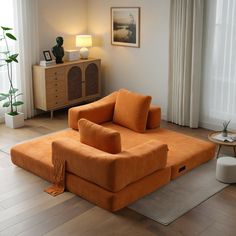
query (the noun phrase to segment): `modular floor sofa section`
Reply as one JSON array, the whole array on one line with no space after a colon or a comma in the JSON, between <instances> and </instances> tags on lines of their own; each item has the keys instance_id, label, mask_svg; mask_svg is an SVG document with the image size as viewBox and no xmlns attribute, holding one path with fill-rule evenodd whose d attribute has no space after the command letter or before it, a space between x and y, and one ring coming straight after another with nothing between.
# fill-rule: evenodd
<instances>
[{"instance_id":1,"label":"modular floor sofa section","mask_svg":"<svg viewBox=\"0 0 236 236\"><path fill-rule=\"evenodd\" d=\"M152 192L188 171L213 158L215 154L215 145L209 142L204 141L168 130L160 128L160 108L152 106L134 94L135 103L127 104L127 96L130 96L128 92L123 91L125 93L124 100L126 109L122 110L118 109L121 114L125 112L128 117L122 116L119 122L119 115L115 123L113 119L117 103L123 103L118 96L122 96L122 92L112 94L96 102L82 106L69 109L69 123L70 129L37 138L14 146L11 150L11 157L14 164L23 168L51 182L54 180L54 171L53 158L65 158L67 162L66 171L66 189L107 210L114 211L121 209L136 200ZM121 137L121 152L117 154L111 154L82 143L80 139L80 133L78 130L78 121L85 118L106 128L117 131ZM142 117L143 121L137 120L145 111L142 106L146 106L146 117ZM141 106L140 109L136 108L132 111L133 107L129 108L130 104L132 106ZM131 116L127 110L132 112ZM144 157L148 157L146 162ZM145 127L142 126L145 121ZM119 124L120 121L123 125Z\"/></svg>"}]
</instances>

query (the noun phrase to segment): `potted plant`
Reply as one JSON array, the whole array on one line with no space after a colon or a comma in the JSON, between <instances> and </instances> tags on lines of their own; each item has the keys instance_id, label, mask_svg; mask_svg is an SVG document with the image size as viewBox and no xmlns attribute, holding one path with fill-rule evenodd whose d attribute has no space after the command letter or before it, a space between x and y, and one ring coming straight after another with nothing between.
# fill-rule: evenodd
<instances>
[{"instance_id":1,"label":"potted plant","mask_svg":"<svg viewBox=\"0 0 236 236\"><path fill-rule=\"evenodd\" d=\"M20 112L19 113L17 108L23 104L23 102L18 100L19 96L23 95L21 94L17 88L14 88L13 81L13 73L12 69L13 63L18 63L18 59L17 58L19 54L14 53L16 54L10 52L9 44L8 40L12 40L16 41L17 40L15 36L11 33L12 28L6 27L1 26L2 34L1 36L0 34L0 41L3 42L5 50L4 51L0 51L0 67L5 66L6 66L7 70L7 76L9 83L9 88L8 92L4 93L0 93L0 101L3 101L3 107L8 108L11 110L7 113L5 113L5 125L11 128L18 128L24 126L24 114Z\"/></svg>"},{"instance_id":2,"label":"potted plant","mask_svg":"<svg viewBox=\"0 0 236 236\"><path fill-rule=\"evenodd\" d=\"M229 123L232 121L230 120L228 121L224 121L223 124L222 136L225 137L229 136L228 135L228 129Z\"/></svg>"}]
</instances>

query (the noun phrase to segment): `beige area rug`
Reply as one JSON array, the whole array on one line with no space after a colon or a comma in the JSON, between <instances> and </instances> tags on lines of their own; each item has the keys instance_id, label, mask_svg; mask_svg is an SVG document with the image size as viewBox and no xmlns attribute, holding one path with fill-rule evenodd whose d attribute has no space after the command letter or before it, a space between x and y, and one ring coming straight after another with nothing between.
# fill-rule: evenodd
<instances>
[{"instance_id":1,"label":"beige area rug","mask_svg":"<svg viewBox=\"0 0 236 236\"><path fill-rule=\"evenodd\" d=\"M216 160L212 160L205 164L172 181L165 186L159 189L155 192L137 201L128 207L129 208L153 220L164 225L168 225L169 224L190 210L206 200L215 194L223 189L229 185L218 182L215 177Z\"/></svg>"}]
</instances>

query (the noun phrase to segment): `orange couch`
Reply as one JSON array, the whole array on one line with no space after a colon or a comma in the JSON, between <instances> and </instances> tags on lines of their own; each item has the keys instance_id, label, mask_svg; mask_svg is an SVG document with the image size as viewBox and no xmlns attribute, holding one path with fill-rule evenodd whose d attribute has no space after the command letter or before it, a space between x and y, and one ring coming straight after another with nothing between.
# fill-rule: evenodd
<instances>
[{"instance_id":1,"label":"orange couch","mask_svg":"<svg viewBox=\"0 0 236 236\"><path fill-rule=\"evenodd\" d=\"M71 108L69 111L69 116L68 120L70 129L58 132L16 145L11 150L11 157L13 163L53 183L53 172L56 160L64 159L66 162L66 189L94 203L101 207L111 211L115 211L122 208L136 200L166 184L171 180L181 175L203 163L213 158L215 154L215 146L211 143L197 139L188 136L164 129L160 128L161 111L160 107L150 106L150 97L137 97L138 103L147 108L141 110L135 109L131 114L128 112L126 117L122 116L120 121L118 116L115 124L113 121L114 113L118 110L116 106L119 102L124 108L124 102L127 107L132 106L132 103L127 97L123 100L119 97L122 91L118 91L98 101L82 106ZM91 145L80 142L80 134L78 130L78 121L84 118L109 129L101 130L103 134L112 129L121 135L121 152L112 154L96 148L96 142ZM129 109L123 109L123 113L132 110L132 107ZM129 97L129 93L123 90L123 93ZM142 123L137 119L142 115ZM130 117L138 122L130 122ZM146 130L143 130L143 125L145 121ZM118 123L123 121L123 126Z\"/></svg>"}]
</instances>

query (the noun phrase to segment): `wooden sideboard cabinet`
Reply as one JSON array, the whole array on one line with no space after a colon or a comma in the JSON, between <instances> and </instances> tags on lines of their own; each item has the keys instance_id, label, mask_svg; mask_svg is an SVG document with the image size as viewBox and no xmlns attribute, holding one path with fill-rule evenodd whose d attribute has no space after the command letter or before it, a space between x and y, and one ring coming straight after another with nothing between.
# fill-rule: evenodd
<instances>
[{"instance_id":1,"label":"wooden sideboard cabinet","mask_svg":"<svg viewBox=\"0 0 236 236\"><path fill-rule=\"evenodd\" d=\"M33 80L34 100L34 104L35 108L45 111L51 111L51 119L53 116L53 111L62 108L69 106L72 106L81 102L95 99L101 96L101 59L88 59L86 60L81 60L48 66L47 67L36 65L33 66Z\"/></svg>"}]
</instances>

